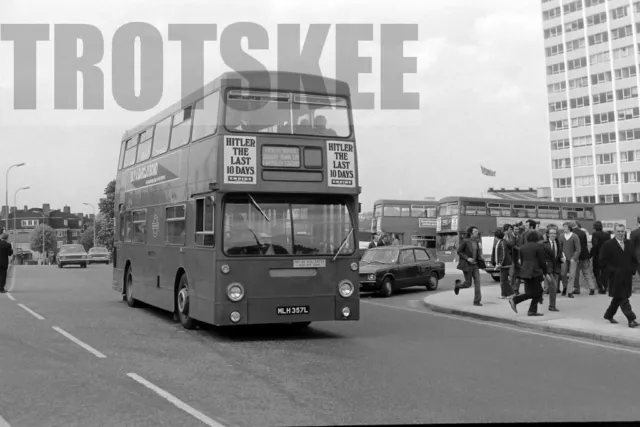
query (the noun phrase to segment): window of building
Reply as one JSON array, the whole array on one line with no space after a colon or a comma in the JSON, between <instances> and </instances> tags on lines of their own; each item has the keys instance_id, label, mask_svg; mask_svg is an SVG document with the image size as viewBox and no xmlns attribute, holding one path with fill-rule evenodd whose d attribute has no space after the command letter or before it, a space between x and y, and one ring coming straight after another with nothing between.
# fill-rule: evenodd
<instances>
[{"instance_id":1,"label":"window of building","mask_svg":"<svg viewBox=\"0 0 640 427\"><path fill-rule=\"evenodd\" d=\"M597 34L591 35L588 36L589 46L592 46L604 43L607 43L609 39L608 34L607 32L602 32ZM557 35L561 35L561 33L562 29L560 27L560 34ZM554 37L551 34L550 37Z\"/></svg>"},{"instance_id":2,"label":"window of building","mask_svg":"<svg viewBox=\"0 0 640 427\"><path fill-rule=\"evenodd\" d=\"M586 40L585 38L581 38L579 39L574 40L567 42L566 43L566 51L568 52L575 51L586 48Z\"/></svg>"},{"instance_id":3,"label":"window of building","mask_svg":"<svg viewBox=\"0 0 640 427\"><path fill-rule=\"evenodd\" d=\"M619 203L620 199L618 194L600 194L599 197L599 203Z\"/></svg>"},{"instance_id":4,"label":"window of building","mask_svg":"<svg viewBox=\"0 0 640 427\"><path fill-rule=\"evenodd\" d=\"M563 159L553 159L552 164L552 168L555 169L561 169L570 168L571 166L570 158L565 158Z\"/></svg>"},{"instance_id":5,"label":"window of building","mask_svg":"<svg viewBox=\"0 0 640 427\"><path fill-rule=\"evenodd\" d=\"M166 215L165 219L166 223L166 236L165 241L169 244L175 244L184 245L186 242L186 210L185 205L166 207Z\"/></svg>"},{"instance_id":6,"label":"window of building","mask_svg":"<svg viewBox=\"0 0 640 427\"><path fill-rule=\"evenodd\" d=\"M614 99L613 93L614 92L610 91L608 92L604 92L596 94L593 95L593 105L604 104L602 103L612 102Z\"/></svg>"},{"instance_id":7,"label":"window of building","mask_svg":"<svg viewBox=\"0 0 640 427\"><path fill-rule=\"evenodd\" d=\"M638 107L634 107L632 108L622 109L617 112L618 117L618 121L622 121L634 119L640 117L640 108Z\"/></svg>"},{"instance_id":8,"label":"window of building","mask_svg":"<svg viewBox=\"0 0 640 427\"><path fill-rule=\"evenodd\" d=\"M640 171L636 171L632 172L623 172L622 175L622 183L626 184L631 183L635 183L639 182L640 175Z\"/></svg>"},{"instance_id":9,"label":"window of building","mask_svg":"<svg viewBox=\"0 0 640 427\"><path fill-rule=\"evenodd\" d=\"M598 53L596 54L590 55L590 65L594 65L600 63L605 63L610 61L610 56L609 51L605 51L605 52ZM572 68L569 65L569 69L575 69L577 68ZM583 67L578 67L581 68Z\"/></svg>"},{"instance_id":10,"label":"window of building","mask_svg":"<svg viewBox=\"0 0 640 427\"><path fill-rule=\"evenodd\" d=\"M606 23L607 17L606 12L601 12L588 16L587 19L587 25L588 27L604 23Z\"/></svg>"},{"instance_id":11,"label":"window of building","mask_svg":"<svg viewBox=\"0 0 640 427\"><path fill-rule=\"evenodd\" d=\"M563 26L560 25L544 30L544 38L547 39L555 37L562 35L562 27Z\"/></svg>"},{"instance_id":12,"label":"window of building","mask_svg":"<svg viewBox=\"0 0 640 427\"><path fill-rule=\"evenodd\" d=\"M592 7L601 4L605 3L608 0L585 0L585 7Z\"/></svg>"},{"instance_id":13,"label":"window of building","mask_svg":"<svg viewBox=\"0 0 640 427\"><path fill-rule=\"evenodd\" d=\"M570 99L570 104L572 109L585 107L590 105L589 98L588 94L587 96L583 96L575 98Z\"/></svg>"},{"instance_id":14,"label":"window of building","mask_svg":"<svg viewBox=\"0 0 640 427\"><path fill-rule=\"evenodd\" d=\"M633 87L625 88L616 90L616 94L617 100L629 99L638 97L638 88L639 87L635 86Z\"/></svg>"},{"instance_id":15,"label":"window of building","mask_svg":"<svg viewBox=\"0 0 640 427\"><path fill-rule=\"evenodd\" d=\"M590 126L591 124L591 117L589 116L584 116L580 117L572 118L572 128L583 127Z\"/></svg>"},{"instance_id":16,"label":"window of building","mask_svg":"<svg viewBox=\"0 0 640 427\"><path fill-rule=\"evenodd\" d=\"M597 134L595 136L596 145L601 145L605 144L614 143L616 142L616 133L614 132L609 132L605 133Z\"/></svg>"},{"instance_id":17,"label":"window of building","mask_svg":"<svg viewBox=\"0 0 640 427\"><path fill-rule=\"evenodd\" d=\"M593 164L593 157L591 156L577 156L579 157L574 157L574 166L575 168L592 166Z\"/></svg>"},{"instance_id":18,"label":"window of building","mask_svg":"<svg viewBox=\"0 0 640 427\"><path fill-rule=\"evenodd\" d=\"M569 149L570 147L569 139L567 138L563 139L555 140L551 141L551 149L555 151L560 150Z\"/></svg>"},{"instance_id":19,"label":"window of building","mask_svg":"<svg viewBox=\"0 0 640 427\"><path fill-rule=\"evenodd\" d=\"M616 154L615 152L613 153L609 153L597 154L596 157L596 164L600 165L601 164L614 164L616 160Z\"/></svg>"},{"instance_id":20,"label":"window of building","mask_svg":"<svg viewBox=\"0 0 640 427\"><path fill-rule=\"evenodd\" d=\"M564 120L554 121L550 122L550 129L552 132L557 131L568 129L568 120Z\"/></svg>"},{"instance_id":21,"label":"window of building","mask_svg":"<svg viewBox=\"0 0 640 427\"><path fill-rule=\"evenodd\" d=\"M195 242L196 245L214 247L214 205L212 196L204 198L196 199L196 219Z\"/></svg>"},{"instance_id":22,"label":"window of building","mask_svg":"<svg viewBox=\"0 0 640 427\"><path fill-rule=\"evenodd\" d=\"M592 145L592 138L591 134L586 136L574 137L572 141L573 142L573 146L577 148L579 147L590 146Z\"/></svg>"},{"instance_id":23,"label":"window of building","mask_svg":"<svg viewBox=\"0 0 640 427\"><path fill-rule=\"evenodd\" d=\"M599 174L598 177L598 185L611 185L618 184L618 176L619 175L610 173L608 174Z\"/></svg>"},{"instance_id":24,"label":"window of building","mask_svg":"<svg viewBox=\"0 0 640 427\"><path fill-rule=\"evenodd\" d=\"M632 162L640 161L640 150L629 150L631 151L626 151L620 152L620 161L621 163Z\"/></svg>"},{"instance_id":25,"label":"window of building","mask_svg":"<svg viewBox=\"0 0 640 427\"><path fill-rule=\"evenodd\" d=\"M611 30L612 38L612 40L615 40L627 37L632 36L633 30L632 25L628 25L614 29Z\"/></svg>"},{"instance_id":26,"label":"window of building","mask_svg":"<svg viewBox=\"0 0 640 427\"><path fill-rule=\"evenodd\" d=\"M563 11L565 15L568 14L582 10L582 0L576 0L563 6Z\"/></svg>"},{"instance_id":27,"label":"window of building","mask_svg":"<svg viewBox=\"0 0 640 427\"><path fill-rule=\"evenodd\" d=\"M564 48L563 44L557 44L559 45L552 46L545 48L546 57L550 57L563 54L564 52Z\"/></svg>"},{"instance_id":28,"label":"window of building","mask_svg":"<svg viewBox=\"0 0 640 427\"><path fill-rule=\"evenodd\" d=\"M613 50L613 55L614 59L621 59L629 56L633 54L633 45L623 47Z\"/></svg>"},{"instance_id":29,"label":"window of building","mask_svg":"<svg viewBox=\"0 0 640 427\"><path fill-rule=\"evenodd\" d=\"M560 7L555 7L555 8L543 11L543 20L549 20L560 16L561 15L561 11Z\"/></svg>"},{"instance_id":30,"label":"window of building","mask_svg":"<svg viewBox=\"0 0 640 427\"><path fill-rule=\"evenodd\" d=\"M591 81L592 85L596 85L601 84L612 81L612 75L610 71L606 71L606 72L599 73L591 75Z\"/></svg>"},{"instance_id":31,"label":"window of building","mask_svg":"<svg viewBox=\"0 0 640 427\"><path fill-rule=\"evenodd\" d=\"M585 175L583 176L577 176L575 177L575 181L576 187L593 187L595 182L594 177L593 175Z\"/></svg>"},{"instance_id":32,"label":"window of building","mask_svg":"<svg viewBox=\"0 0 640 427\"><path fill-rule=\"evenodd\" d=\"M141 210L137 211L133 211L133 238L133 242L138 243L145 243L146 239L146 210Z\"/></svg>"},{"instance_id":33,"label":"window of building","mask_svg":"<svg viewBox=\"0 0 640 427\"><path fill-rule=\"evenodd\" d=\"M611 112L606 112L595 114L594 115L594 124L596 125L613 122L615 121L615 116L614 112L610 111Z\"/></svg>"},{"instance_id":34,"label":"window of building","mask_svg":"<svg viewBox=\"0 0 640 427\"><path fill-rule=\"evenodd\" d=\"M620 19L629 15L629 6L627 5L628 6L623 6L612 9L610 11L611 21L615 20Z\"/></svg>"},{"instance_id":35,"label":"window of building","mask_svg":"<svg viewBox=\"0 0 640 427\"><path fill-rule=\"evenodd\" d=\"M571 188L571 178L561 178L557 179L554 179L554 187L557 188Z\"/></svg>"},{"instance_id":36,"label":"window of building","mask_svg":"<svg viewBox=\"0 0 640 427\"><path fill-rule=\"evenodd\" d=\"M548 93L560 93L566 91L566 83L563 81L558 83L550 84L548 86Z\"/></svg>"},{"instance_id":37,"label":"window of building","mask_svg":"<svg viewBox=\"0 0 640 427\"><path fill-rule=\"evenodd\" d=\"M634 65L632 66L625 67L618 69L614 70L616 80L624 79L634 77L636 76L636 66Z\"/></svg>"},{"instance_id":38,"label":"window of building","mask_svg":"<svg viewBox=\"0 0 640 427\"><path fill-rule=\"evenodd\" d=\"M561 101L553 102L549 103L549 112L554 112L567 110L567 102L568 101L565 100Z\"/></svg>"},{"instance_id":39,"label":"window of building","mask_svg":"<svg viewBox=\"0 0 640 427\"><path fill-rule=\"evenodd\" d=\"M623 142L635 140L640 140L640 128L634 128L636 129L631 129L619 131L620 142Z\"/></svg>"}]
</instances>

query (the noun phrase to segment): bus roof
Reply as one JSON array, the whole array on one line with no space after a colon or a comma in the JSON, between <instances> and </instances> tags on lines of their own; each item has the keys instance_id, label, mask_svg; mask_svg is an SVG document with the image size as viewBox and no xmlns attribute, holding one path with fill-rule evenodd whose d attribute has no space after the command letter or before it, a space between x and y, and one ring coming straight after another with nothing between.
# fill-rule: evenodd
<instances>
[{"instance_id":1,"label":"bus roof","mask_svg":"<svg viewBox=\"0 0 640 427\"><path fill-rule=\"evenodd\" d=\"M559 202L547 200L537 200L525 199L519 200L513 199L491 198L472 197L460 196L451 196L440 199L438 203L443 203L459 201L472 201L493 203L514 204L534 205L553 206L563 206L586 207L591 207L595 204L585 203L563 202Z\"/></svg>"},{"instance_id":2,"label":"bus roof","mask_svg":"<svg viewBox=\"0 0 640 427\"><path fill-rule=\"evenodd\" d=\"M239 72L226 72L204 86L156 114L141 124L126 131L122 137L123 141L137 134L190 105L221 88L228 87L238 87L247 90L274 90L282 92L301 92L321 95L350 97L350 87L346 82L316 75L283 71L267 71L251 70Z\"/></svg>"},{"instance_id":3,"label":"bus roof","mask_svg":"<svg viewBox=\"0 0 640 427\"><path fill-rule=\"evenodd\" d=\"M435 200L408 200L386 199L379 199L374 202L374 205L385 204L389 203L401 205L427 205L436 206L439 202Z\"/></svg>"}]
</instances>

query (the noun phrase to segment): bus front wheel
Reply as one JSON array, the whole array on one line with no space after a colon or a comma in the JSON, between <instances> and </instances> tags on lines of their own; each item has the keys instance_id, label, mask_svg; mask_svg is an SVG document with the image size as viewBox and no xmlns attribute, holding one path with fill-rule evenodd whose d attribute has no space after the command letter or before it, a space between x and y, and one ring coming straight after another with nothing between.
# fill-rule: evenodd
<instances>
[{"instance_id":1,"label":"bus front wheel","mask_svg":"<svg viewBox=\"0 0 640 427\"><path fill-rule=\"evenodd\" d=\"M176 302L175 304L178 316L178 319L184 328L190 330L195 329L196 325L196 321L189 317L189 287L187 278L185 273L183 274L179 282L178 291L176 295Z\"/></svg>"},{"instance_id":2,"label":"bus front wheel","mask_svg":"<svg viewBox=\"0 0 640 427\"><path fill-rule=\"evenodd\" d=\"M132 268L128 266L127 272L125 278L125 296L127 304L131 307L135 307L138 305L137 301L133 296L133 281Z\"/></svg>"}]
</instances>

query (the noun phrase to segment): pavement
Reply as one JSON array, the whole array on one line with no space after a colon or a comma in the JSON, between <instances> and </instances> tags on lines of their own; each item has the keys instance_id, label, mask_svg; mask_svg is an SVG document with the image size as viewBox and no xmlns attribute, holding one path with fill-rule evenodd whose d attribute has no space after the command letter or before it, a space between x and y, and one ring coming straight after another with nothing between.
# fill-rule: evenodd
<instances>
[{"instance_id":1,"label":"pavement","mask_svg":"<svg viewBox=\"0 0 640 427\"><path fill-rule=\"evenodd\" d=\"M530 300L517 305L518 313L514 313L507 300L500 299L501 292L499 285L482 286L482 307L473 306L473 288L460 290L460 294L456 296L453 291L435 294L424 298L424 304L432 311L516 325L546 332L585 338L640 348L640 328L629 328L626 319L620 310L615 317L619 324L613 324L602 318L610 302L608 295L596 294L590 297L588 289L582 288L581 293L572 299L557 295L556 306L558 312L548 312L549 296L544 294L544 304L539 305L539 311L543 316L531 317L527 315ZM640 299L637 299L636 313L640 315ZM632 296L631 301L633 308L634 300Z\"/></svg>"},{"instance_id":2,"label":"pavement","mask_svg":"<svg viewBox=\"0 0 640 427\"><path fill-rule=\"evenodd\" d=\"M97 265L81 268L16 267L9 294L0 295L0 385L0 425L4 427L97 426L200 426L363 425L484 422L634 421L640 419L636 390L640 381L640 350L595 341L572 338L463 317L435 313L424 306L424 297L452 294L453 275L440 282L441 293L426 292L424 286L400 291L388 299L363 293L360 321L315 323L303 331L280 326L228 328L203 327L189 332L173 321L172 314L150 308L129 308L111 288L112 266ZM458 304L471 303L468 291L461 291Z\"/></svg>"}]
</instances>

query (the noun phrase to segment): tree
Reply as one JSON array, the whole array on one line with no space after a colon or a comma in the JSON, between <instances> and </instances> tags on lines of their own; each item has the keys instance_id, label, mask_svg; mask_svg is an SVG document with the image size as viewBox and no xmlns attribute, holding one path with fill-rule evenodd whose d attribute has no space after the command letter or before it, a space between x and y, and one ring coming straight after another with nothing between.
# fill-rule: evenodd
<instances>
[{"instance_id":1,"label":"tree","mask_svg":"<svg viewBox=\"0 0 640 427\"><path fill-rule=\"evenodd\" d=\"M94 235L93 231L94 227L92 226L88 226L90 227L87 227L82 236L80 240L81 245L82 244L86 251L89 251L94 245ZM96 234L96 242L97 240L97 232Z\"/></svg>"},{"instance_id":2,"label":"tree","mask_svg":"<svg viewBox=\"0 0 640 427\"><path fill-rule=\"evenodd\" d=\"M30 250L37 252L43 252L43 233L44 231L45 245L45 251L55 251L57 248L56 232L49 225L39 224L32 232L30 236Z\"/></svg>"},{"instance_id":3,"label":"tree","mask_svg":"<svg viewBox=\"0 0 640 427\"><path fill-rule=\"evenodd\" d=\"M105 197L102 197L99 201L100 220L96 215L95 222L97 244L105 247L111 252L113 248L114 237L115 197L115 187L116 181L112 180L106 185L104 192ZM92 228L90 233L93 233Z\"/></svg>"}]
</instances>

